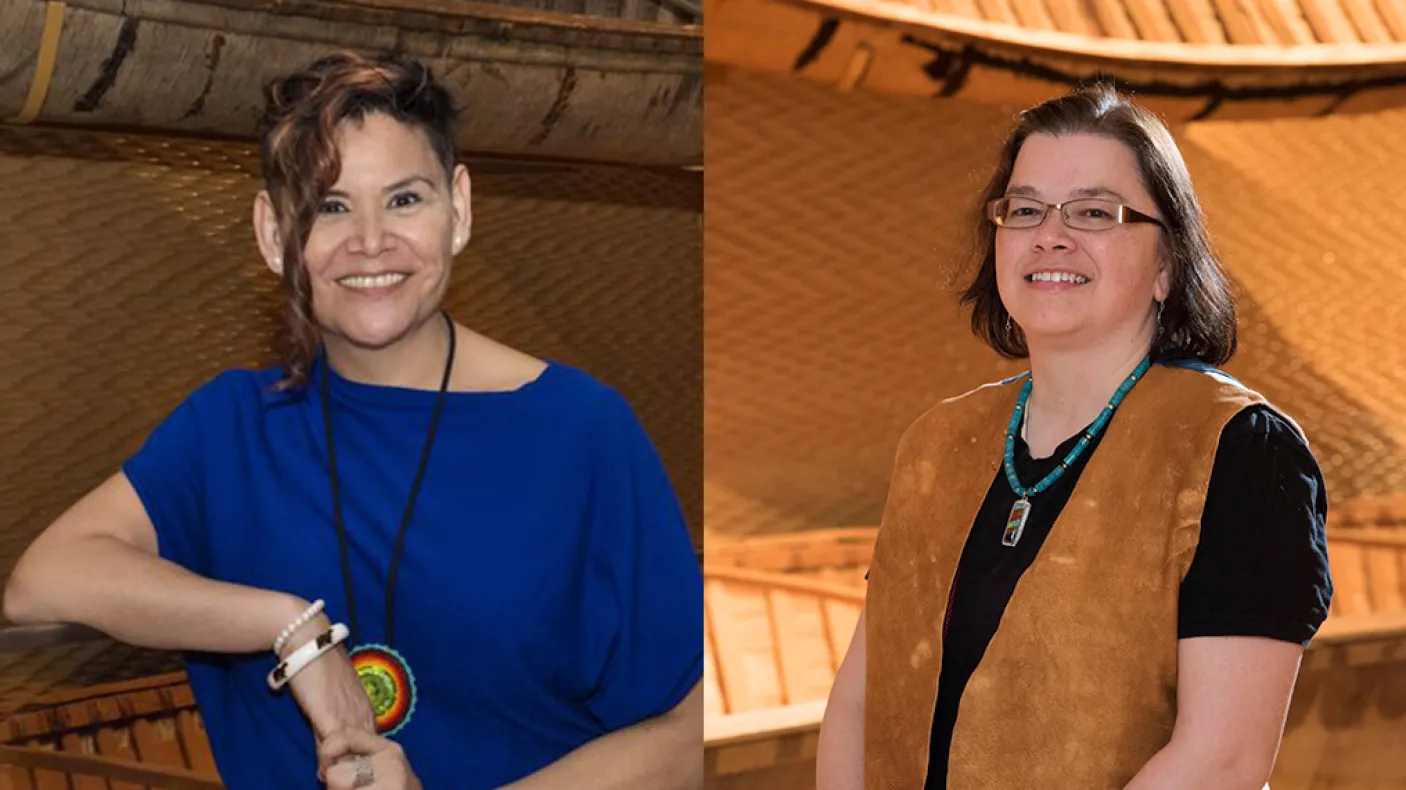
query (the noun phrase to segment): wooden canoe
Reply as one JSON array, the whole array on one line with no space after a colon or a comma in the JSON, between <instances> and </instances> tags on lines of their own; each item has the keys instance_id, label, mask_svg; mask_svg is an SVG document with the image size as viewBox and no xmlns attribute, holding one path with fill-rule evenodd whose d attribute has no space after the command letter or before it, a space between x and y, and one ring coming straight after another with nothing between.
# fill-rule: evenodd
<instances>
[{"instance_id":1,"label":"wooden canoe","mask_svg":"<svg viewBox=\"0 0 1406 790\"><path fill-rule=\"evenodd\" d=\"M693 9L696 0L543 0L518 4L446 0L10 0L0 5L0 120L191 135L207 139L252 137L263 85L269 78L299 68L331 51L397 49L425 60L462 106L458 144L467 152L664 166L694 166L702 163L702 30L695 13L667 9Z\"/></svg>"},{"instance_id":2,"label":"wooden canoe","mask_svg":"<svg viewBox=\"0 0 1406 790\"><path fill-rule=\"evenodd\" d=\"M863 586L876 529L854 528L744 539L705 548L707 659L706 663L705 763L709 790L808 790L814 786L814 757L829 684L847 646L863 597ZM1273 780L1272 790L1378 790L1406 787L1406 664L1406 498L1379 498L1335 505L1329 529L1330 557L1336 590L1329 618L1305 654Z\"/></svg>"},{"instance_id":3,"label":"wooden canoe","mask_svg":"<svg viewBox=\"0 0 1406 790\"><path fill-rule=\"evenodd\" d=\"M1045 4L1001 0L710 0L707 4L709 65L792 74L844 90L860 88L913 97L959 97L1009 106L1027 106L1060 94L1079 82L1110 75L1172 121L1217 118L1304 116L1367 111L1406 104L1406 6L1399 2L1372 3L1307 0L1247 4L1224 0L1051 0Z\"/></svg>"}]
</instances>

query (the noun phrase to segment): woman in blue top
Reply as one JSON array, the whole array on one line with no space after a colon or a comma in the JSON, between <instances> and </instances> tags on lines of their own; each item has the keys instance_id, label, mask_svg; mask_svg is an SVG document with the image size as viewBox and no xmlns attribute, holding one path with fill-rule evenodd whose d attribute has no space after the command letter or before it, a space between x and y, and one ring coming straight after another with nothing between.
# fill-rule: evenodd
<instances>
[{"instance_id":1,"label":"woman in blue top","mask_svg":"<svg viewBox=\"0 0 1406 790\"><path fill-rule=\"evenodd\" d=\"M289 339L286 363L271 371L227 371L190 394L116 474L64 513L24 554L5 589L5 613L14 623L79 622L136 645L187 651L188 672L222 778L231 790L282 788L676 788L701 786L702 582L681 512L656 452L622 396L580 371L523 354L458 325L441 309L453 258L469 242L470 176L454 159L452 102L423 65L398 58L337 55L269 86L260 144L266 189L255 200L254 223L261 253L286 286Z\"/></svg>"}]
</instances>

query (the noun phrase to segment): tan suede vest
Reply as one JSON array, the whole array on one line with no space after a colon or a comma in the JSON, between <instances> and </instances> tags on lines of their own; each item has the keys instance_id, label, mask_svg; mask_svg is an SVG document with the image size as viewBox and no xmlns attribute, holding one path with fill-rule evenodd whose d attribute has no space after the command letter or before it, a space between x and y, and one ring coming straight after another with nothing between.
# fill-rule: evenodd
<instances>
[{"instance_id":1,"label":"tan suede vest","mask_svg":"<svg viewBox=\"0 0 1406 790\"><path fill-rule=\"evenodd\" d=\"M1023 575L984 658L963 693L953 737L947 788L951 790L1010 790L1032 788L1121 789L1168 740L1175 724L1178 590L1198 542L1202 510L1221 430L1234 415L1264 398L1210 373L1154 365L1120 405L1034 563ZM866 787L870 790L920 790L924 785L943 645L940 637L950 586L968 533L1003 458L1004 433L1024 377L941 403L917 420L902 439L873 557L866 606Z\"/></svg>"}]
</instances>

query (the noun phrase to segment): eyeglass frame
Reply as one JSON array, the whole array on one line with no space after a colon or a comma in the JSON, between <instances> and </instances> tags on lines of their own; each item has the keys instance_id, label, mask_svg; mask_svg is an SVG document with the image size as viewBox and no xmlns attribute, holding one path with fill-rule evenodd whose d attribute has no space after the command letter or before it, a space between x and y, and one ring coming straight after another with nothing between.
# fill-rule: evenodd
<instances>
[{"instance_id":1,"label":"eyeglass frame","mask_svg":"<svg viewBox=\"0 0 1406 790\"><path fill-rule=\"evenodd\" d=\"M1162 220L1127 205L1096 197L1080 197L1058 203L1052 204L1027 195L1004 195L987 202L986 208L986 218L999 228L1027 230L1041 227L1053 212L1058 212L1062 222L1070 229L1088 232L1102 232L1113 228L1096 229L1080 228L1071 225L1063 210L1068 204L1085 201L1100 201L1116 206L1119 211L1115 219L1116 224L1143 223L1155 224L1164 230L1168 228ZM995 218L994 205L1003 200L1018 200L1026 200L1043 205L1046 210L1045 215L1038 224L1017 228L1005 226Z\"/></svg>"}]
</instances>

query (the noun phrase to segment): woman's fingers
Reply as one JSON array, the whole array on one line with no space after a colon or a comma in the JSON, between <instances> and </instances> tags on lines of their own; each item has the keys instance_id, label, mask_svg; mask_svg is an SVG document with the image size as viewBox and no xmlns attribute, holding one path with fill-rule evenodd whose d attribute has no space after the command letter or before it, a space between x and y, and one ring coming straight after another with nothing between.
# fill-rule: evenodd
<instances>
[{"instance_id":1,"label":"woman's fingers","mask_svg":"<svg viewBox=\"0 0 1406 790\"><path fill-rule=\"evenodd\" d=\"M363 755L350 756L328 769L324 779L326 790L377 790L388 786L373 768L372 774L372 782L358 787L357 782L358 762L363 761L371 762L374 758Z\"/></svg>"},{"instance_id":2,"label":"woman's fingers","mask_svg":"<svg viewBox=\"0 0 1406 790\"><path fill-rule=\"evenodd\" d=\"M319 778L329 790L423 790L409 766L400 744L361 730L343 729L332 734L319 747ZM359 772L369 776L369 783L357 784Z\"/></svg>"},{"instance_id":3,"label":"woman's fingers","mask_svg":"<svg viewBox=\"0 0 1406 790\"><path fill-rule=\"evenodd\" d=\"M352 755L362 754L373 755L389 749L399 749L398 745L371 732L355 728L343 728L333 732L318 745L319 770L320 774L327 771L342 758Z\"/></svg>"}]
</instances>

